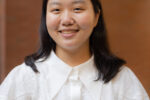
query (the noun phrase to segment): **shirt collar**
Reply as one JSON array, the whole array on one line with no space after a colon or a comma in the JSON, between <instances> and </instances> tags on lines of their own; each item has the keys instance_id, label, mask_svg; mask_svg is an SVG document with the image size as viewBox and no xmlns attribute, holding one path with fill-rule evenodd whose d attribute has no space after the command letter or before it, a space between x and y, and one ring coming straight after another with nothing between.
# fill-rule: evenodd
<instances>
[{"instance_id":1,"label":"shirt collar","mask_svg":"<svg viewBox=\"0 0 150 100\"><path fill-rule=\"evenodd\" d=\"M53 99L54 96L58 93L61 88L65 83L69 76L69 74L70 74L72 70L78 70L79 72L79 77L82 82L85 86L93 98L95 100L99 100L101 92L101 90L103 82L101 81L93 81L97 78L98 74L96 67L95 69L94 60L94 56L93 56L87 61L81 64L74 67L69 66L69 65L64 62L58 57L56 55L54 51L52 51L50 55L47 59L46 62L49 67L49 73L50 71L49 79L51 99Z\"/></svg>"}]
</instances>

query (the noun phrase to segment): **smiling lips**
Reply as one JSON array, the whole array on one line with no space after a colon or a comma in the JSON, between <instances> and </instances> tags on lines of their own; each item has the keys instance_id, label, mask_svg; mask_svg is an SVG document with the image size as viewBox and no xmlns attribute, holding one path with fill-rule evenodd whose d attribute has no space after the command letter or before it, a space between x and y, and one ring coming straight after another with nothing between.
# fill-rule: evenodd
<instances>
[{"instance_id":1,"label":"smiling lips","mask_svg":"<svg viewBox=\"0 0 150 100\"><path fill-rule=\"evenodd\" d=\"M61 35L62 37L66 38L70 38L74 36L79 30L77 29L63 29L59 31L58 31Z\"/></svg>"}]
</instances>

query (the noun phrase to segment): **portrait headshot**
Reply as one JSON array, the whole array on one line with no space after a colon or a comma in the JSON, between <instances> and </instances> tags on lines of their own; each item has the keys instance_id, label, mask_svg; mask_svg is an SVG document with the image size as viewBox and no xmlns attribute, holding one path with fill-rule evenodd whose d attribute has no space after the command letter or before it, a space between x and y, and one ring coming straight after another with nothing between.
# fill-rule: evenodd
<instances>
[{"instance_id":1,"label":"portrait headshot","mask_svg":"<svg viewBox=\"0 0 150 100\"><path fill-rule=\"evenodd\" d=\"M125 1L97 0L39 0L35 1L31 0L15 0L11 1L5 0L1 0L0 3L0 75L0 100L150 100L149 96L150 94L150 42L150 19L150 1L146 0L140 1L133 1L129 0Z\"/></svg>"}]
</instances>

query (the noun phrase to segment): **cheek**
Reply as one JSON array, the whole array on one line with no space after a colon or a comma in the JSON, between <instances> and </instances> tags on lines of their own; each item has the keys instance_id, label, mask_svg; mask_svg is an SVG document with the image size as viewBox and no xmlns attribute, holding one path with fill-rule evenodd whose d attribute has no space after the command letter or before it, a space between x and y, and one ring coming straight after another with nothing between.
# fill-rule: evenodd
<instances>
[{"instance_id":1,"label":"cheek","mask_svg":"<svg viewBox=\"0 0 150 100\"><path fill-rule=\"evenodd\" d=\"M90 14L86 14L82 16L81 16L79 20L78 19L78 23L82 29L88 29L93 28L94 22L94 17L89 15Z\"/></svg>"},{"instance_id":2,"label":"cheek","mask_svg":"<svg viewBox=\"0 0 150 100\"><path fill-rule=\"evenodd\" d=\"M48 31L52 31L57 29L58 27L58 20L57 16L51 15L47 15L46 18L46 23Z\"/></svg>"}]
</instances>

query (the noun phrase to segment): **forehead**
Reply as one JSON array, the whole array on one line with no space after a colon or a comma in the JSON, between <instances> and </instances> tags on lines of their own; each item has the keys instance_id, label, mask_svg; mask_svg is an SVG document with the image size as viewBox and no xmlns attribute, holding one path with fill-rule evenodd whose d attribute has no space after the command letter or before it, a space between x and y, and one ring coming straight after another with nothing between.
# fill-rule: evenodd
<instances>
[{"instance_id":1,"label":"forehead","mask_svg":"<svg viewBox=\"0 0 150 100\"><path fill-rule=\"evenodd\" d=\"M91 0L49 0L48 3L50 5L58 5L70 3L73 4L82 3L86 3L90 1Z\"/></svg>"}]
</instances>

